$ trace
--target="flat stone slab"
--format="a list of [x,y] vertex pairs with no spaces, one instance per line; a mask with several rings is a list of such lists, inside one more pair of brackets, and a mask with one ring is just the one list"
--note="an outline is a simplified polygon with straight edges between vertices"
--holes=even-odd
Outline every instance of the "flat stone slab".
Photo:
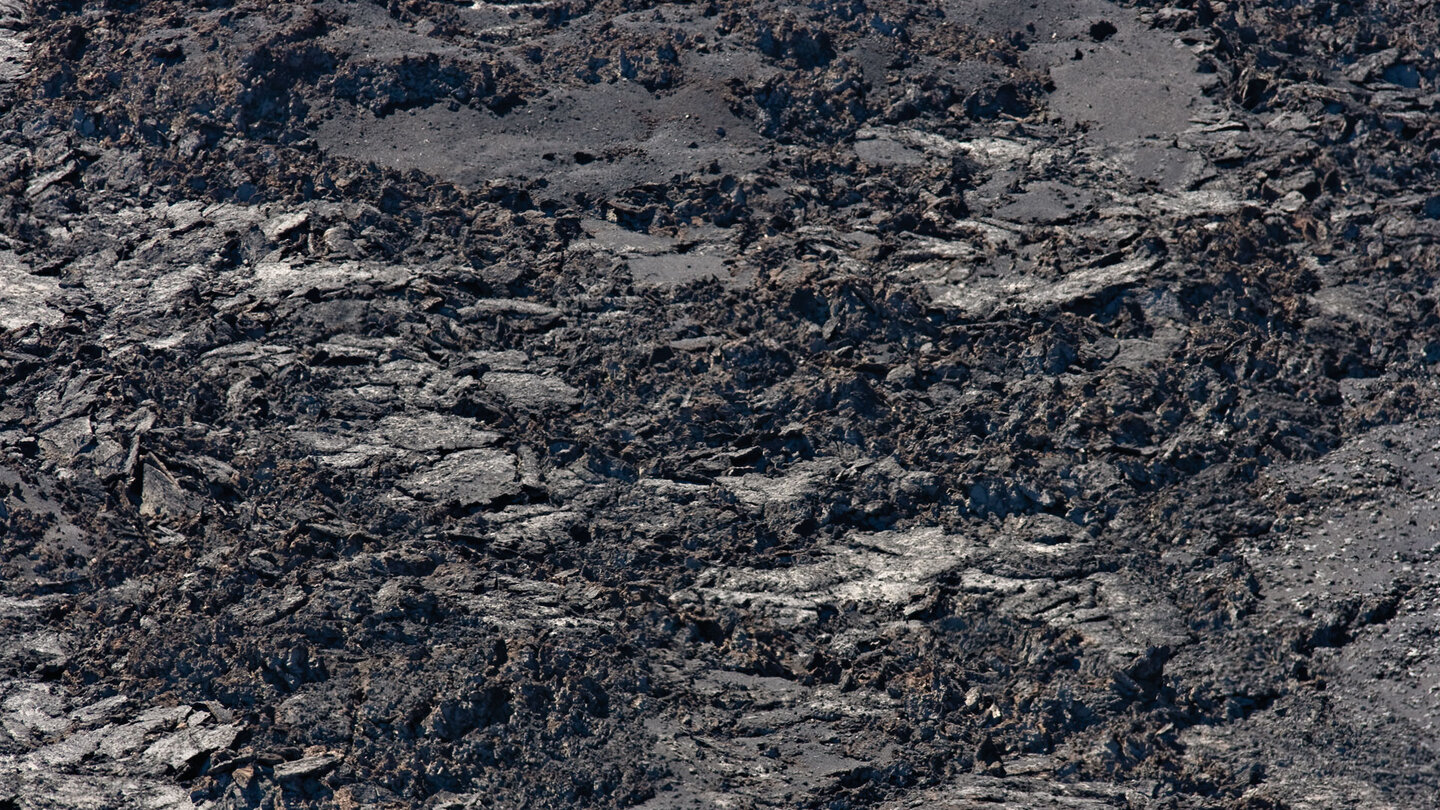
[[502,498],[519,494],[520,488],[515,457],[506,451],[486,448],[460,451],[447,456],[431,468],[416,473],[400,482],[400,488],[406,493],[425,500],[441,502],[455,502],[464,507],[487,504]]
[[48,301],[60,291],[57,278],[32,275],[21,259],[9,251],[0,251],[0,330],[17,330],[31,325],[52,326],[61,321],[61,312]]
[[538,411],[569,408],[579,404],[580,398],[577,390],[555,376],[518,372],[490,372],[483,376],[482,381],[487,388],[497,393],[512,405],[523,410]]

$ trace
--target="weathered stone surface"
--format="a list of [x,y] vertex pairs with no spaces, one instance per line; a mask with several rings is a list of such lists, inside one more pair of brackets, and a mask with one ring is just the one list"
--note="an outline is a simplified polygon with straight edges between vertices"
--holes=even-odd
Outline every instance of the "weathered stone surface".
[[526,411],[541,411],[557,408],[563,409],[579,404],[579,392],[559,378],[547,375],[497,371],[485,374],[482,381],[487,388],[496,393],[513,406]]
[[276,779],[281,781],[302,779],[318,776],[332,769],[341,761],[341,756],[334,754],[322,754],[306,757],[279,765],[274,770],[274,775]]
[[515,457],[507,452],[495,449],[475,449],[451,453],[428,469],[420,471],[404,479],[400,485],[403,490],[417,497],[443,502],[454,502],[463,507],[484,505],[505,497],[518,494],[520,487]]
[[61,322],[63,316],[53,301],[59,292],[59,286],[55,278],[36,275],[17,255],[9,251],[0,251],[0,330],[16,330],[33,325],[54,326]]

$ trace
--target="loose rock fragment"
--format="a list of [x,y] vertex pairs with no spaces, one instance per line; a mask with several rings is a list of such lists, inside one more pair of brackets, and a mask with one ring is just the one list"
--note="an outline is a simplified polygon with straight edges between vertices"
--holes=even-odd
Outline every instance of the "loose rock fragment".
[[280,781],[295,780],[314,777],[322,774],[332,769],[341,761],[341,756],[334,754],[319,754],[284,763],[275,767],[274,772],[275,778]]

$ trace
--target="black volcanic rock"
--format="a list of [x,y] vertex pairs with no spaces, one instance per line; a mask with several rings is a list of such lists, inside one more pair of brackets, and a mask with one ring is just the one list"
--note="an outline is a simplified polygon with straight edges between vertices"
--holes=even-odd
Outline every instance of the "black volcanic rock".
[[0,712],[0,808],[512,807],[1421,807],[1440,791],[1436,754],[1437,413],[1435,12],[1422,4],[980,0],[717,4],[626,2],[0,2]]

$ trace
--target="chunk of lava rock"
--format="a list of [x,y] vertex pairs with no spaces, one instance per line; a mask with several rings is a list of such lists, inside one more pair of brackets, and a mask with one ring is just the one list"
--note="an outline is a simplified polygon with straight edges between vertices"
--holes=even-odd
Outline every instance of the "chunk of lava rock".
[[186,765],[199,757],[230,746],[238,736],[239,727],[234,724],[203,729],[185,729],[165,736],[147,748],[142,757],[157,772],[168,770],[174,772],[182,771]]
[[148,516],[186,517],[193,514],[195,510],[190,498],[172,475],[165,468],[148,463],[143,466],[141,513]]
[[0,331],[21,329],[32,324],[51,326],[58,324],[62,319],[60,310],[46,302],[50,297],[59,293],[59,284],[55,278],[32,275],[20,259],[11,251],[2,251],[0,255]]
[[520,490],[515,456],[501,450],[485,448],[457,452],[447,456],[429,469],[418,472],[403,480],[400,485],[401,489],[418,498],[441,502],[456,502],[463,507],[487,504],[500,499],[518,494]]
[[486,387],[504,397],[510,404],[523,410],[534,411],[572,407],[580,403],[578,391],[557,377],[519,372],[492,372],[484,374],[482,381]]
[[321,774],[331,769],[340,762],[341,757],[334,754],[322,754],[303,758],[276,766],[274,773],[275,778],[282,781],[307,778]]
[[281,239],[303,227],[308,223],[310,215],[306,212],[298,212],[274,217],[263,224],[261,230],[267,238],[273,241]]

